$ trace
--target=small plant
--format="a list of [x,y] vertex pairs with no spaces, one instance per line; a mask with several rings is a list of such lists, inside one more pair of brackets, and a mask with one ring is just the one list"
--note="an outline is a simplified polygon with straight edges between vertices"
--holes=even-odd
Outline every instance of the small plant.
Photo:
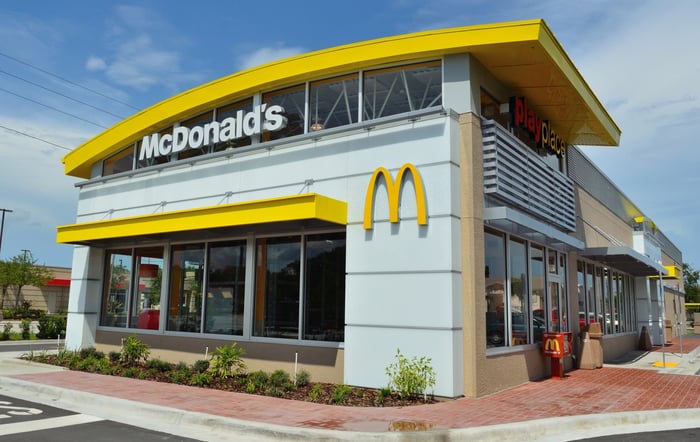
[[93,367],[97,361],[98,360],[92,357],[87,357],[85,358],[81,358],[76,367],[78,370],[87,371],[94,371]]
[[121,353],[117,351],[110,351],[108,354],[108,358],[110,362],[115,364],[119,362],[121,358]]
[[125,377],[133,378],[137,377],[140,372],[139,368],[135,367],[127,367],[122,371],[122,375]]
[[82,359],[92,358],[97,359],[103,359],[105,356],[103,352],[99,351],[97,351],[94,347],[90,347],[88,348],[84,348],[79,351],[79,357]]
[[246,389],[247,393],[252,394],[256,391],[256,386],[254,382],[250,381],[248,381],[246,385]]
[[269,377],[267,373],[261,370],[249,374],[248,378],[250,382],[251,382],[258,388],[263,388],[268,381]]
[[188,371],[190,370],[190,366],[185,362],[183,361],[181,361],[177,363],[174,368],[175,371],[182,371],[180,372]]
[[190,373],[186,371],[176,370],[177,371],[172,371],[168,373],[168,377],[170,381],[176,384],[183,384],[187,382],[190,376]]
[[0,340],[8,340],[10,339],[10,335],[12,331],[12,325],[10,322],[6,322],[3,326],[2,332],[0,335]]
[[65,366],[73,353],[73,352],[69,351],[64,348],[64,349],[59,350],[56,355],[56,362],[58,365]]
[[332,399],[335,404],[341,404],[346,403],[352,390],[352,388],[346,385],[343,384],[335,386],[333,393],[333,397]]
[[192,368],[195,372],[199,372],[200,373],[204,372],[208,370],[210,365],[210,362],[206,360],[198,360],[193,364]]
[[138,364],[141,360],[146,361],[150,353],[148,346],[144,343],[137,339],[135,335],[132,335],[125,339],[122,347],[120,359],[125,366],[130,366]]
[[316,401],[323,390],[323,388],[321,384],[315,384],[312,388],[309,394],[310,399],[315,402]]
[[421,394],[425,397],[427,389],[434,387],[436,380],[435,373],[431,364],[431,358],[424,357],[418,358],[414,356],[410,361],[397,349],[396,358],[396,362],[389,365],[386,369],[386,373],[390,380],[389,387],[399,395],[402,399],[415,395]]
[[311,375],[310,372],[305,369],[303,369],[297,374],[296,379],[296,385],[300,387],[303,387],[309,384],[311,379]]
[[274,385],[270,385],[266,390],[266,394],[273,397],[282,397],[284,393],[284,390],[280,387],[282,386]]
[[279,369],[272,372],[269,379],[273,386],[280,387],[289,382],[290,378],[289,374],[283,370]]
[[26,340],[30,338],[31,319],[22,319],[21,322],[21,333],[22,339]]
[[380,389],[379,388],[375,402],[378,405],[382,405],[387,397],[391,394],[391,390],[389,388],[385,387]]
[[241,356],[245,354],[245,350],[237,347],[235,342],[228,346],[217,347],[212,353],[211,360],[211,367],[213,371],[218,377],[225,378],[245,372],[246,366],[241,357]]
[[208,385],[211,381],[211,377],[209,373],[203,372],[199,372],[193,374],[190,379],[190,385],[197,386],[203,386]]

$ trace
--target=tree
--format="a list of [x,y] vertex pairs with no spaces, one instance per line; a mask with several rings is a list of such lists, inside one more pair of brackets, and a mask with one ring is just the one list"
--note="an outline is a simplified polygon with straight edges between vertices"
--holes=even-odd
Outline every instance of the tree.
[[[22,288],[27,285],[42,286],[54,276],[46,267],[36,265],[36,261],[30,252],[17,255],[10,260],[4,267],[4,272],[6,275],[8,286],[14,286],[16,296],[14,309],[18,309],[20,305],[21,295]],[[4,282],[1,277],[0,282]],[[4,293],[3,295],[3,303],[4,301]]]
[[0,286],[1,292],[0,305],[0,309],[4,308],[5,299],[7,294],[8,289],[11,284],[10,279],[10,263],[5,261],[0,260]]
[[689,264],[685,263],[683,265],[683,274],[684,288],[686,296],[685,302],[695,303],[700,302],[700,271],[693,269]]

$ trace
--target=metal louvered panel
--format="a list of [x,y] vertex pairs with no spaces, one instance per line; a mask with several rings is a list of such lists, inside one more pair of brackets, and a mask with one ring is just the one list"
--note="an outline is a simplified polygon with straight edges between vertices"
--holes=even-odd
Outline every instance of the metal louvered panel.
[[568,232],[576,231],[574,188],[573,181],[558,171],[551,168],[524,144],[492,120],[482,121],[484,184],[484,193],[521,209]]

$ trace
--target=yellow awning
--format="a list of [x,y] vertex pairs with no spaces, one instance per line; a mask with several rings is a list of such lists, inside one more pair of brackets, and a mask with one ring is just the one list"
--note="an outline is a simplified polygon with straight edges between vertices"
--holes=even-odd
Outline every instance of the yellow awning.
[[78,244],[99,240],[188,231],[278,222],[297,221],[315,219],[341,225],[347,225],[347,203],[318,194],[312,193],[198,208],[135,216],[67,225],[57,227],[57,242]]

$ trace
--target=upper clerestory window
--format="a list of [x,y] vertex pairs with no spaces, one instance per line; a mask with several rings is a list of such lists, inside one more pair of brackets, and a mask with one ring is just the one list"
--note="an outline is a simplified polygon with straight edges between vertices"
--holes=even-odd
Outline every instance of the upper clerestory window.
[[442,101],[442,70],[440,61],[424,63],[364,72],[363,97],[363,120],[369,120],[441,105]]

